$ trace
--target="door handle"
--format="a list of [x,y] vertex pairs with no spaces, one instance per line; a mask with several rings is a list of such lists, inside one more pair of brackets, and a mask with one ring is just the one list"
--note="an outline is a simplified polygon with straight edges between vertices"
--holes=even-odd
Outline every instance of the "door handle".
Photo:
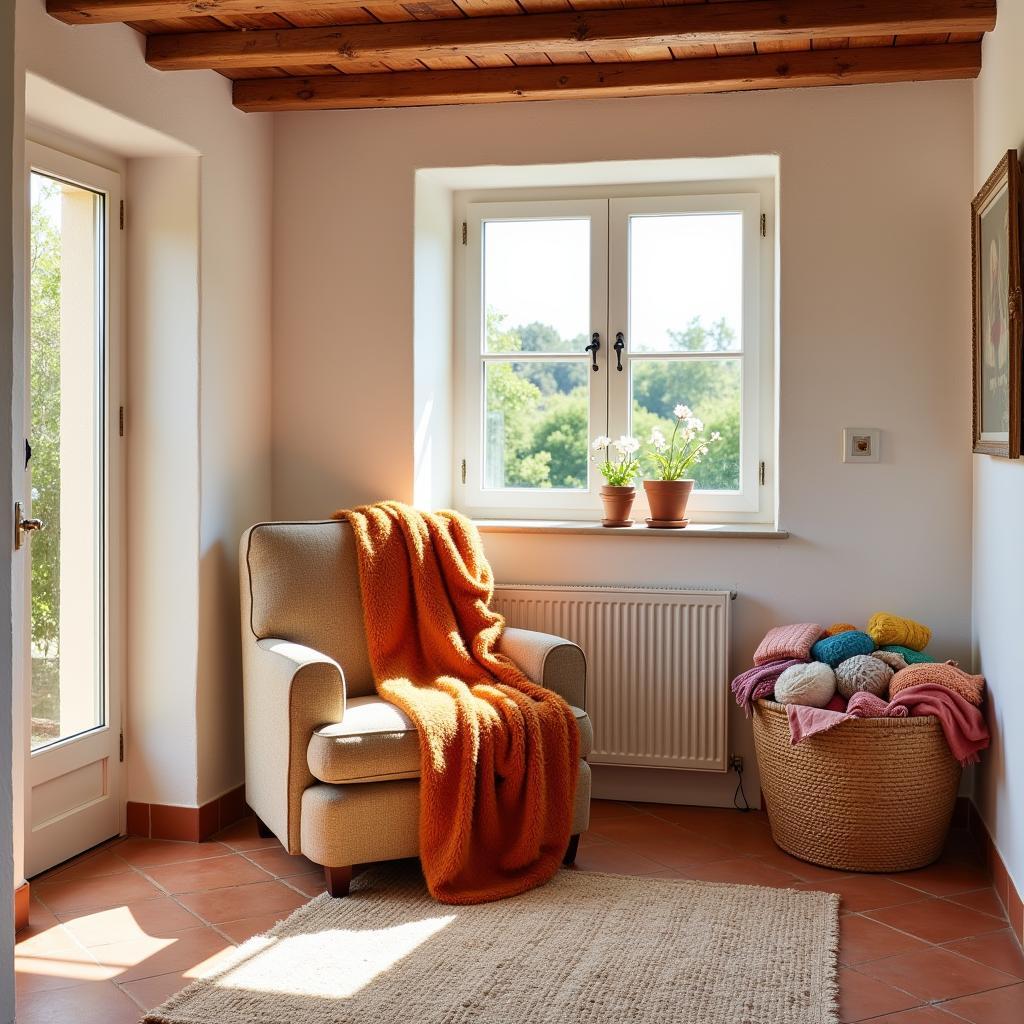
[[600,340],[600,336],[598,332],[593,332],[591,343],[585,347],[585,351],[591,353],[592,357],[592,368],[595,373],[599,370],[597,359],[597,354],[601,346]]
[[622,361],[622,352],[625,346],[623,332],[619,331],[616,335],[616,340],[613,347],[616,353],[617,363],[617,371],[621,372],[623,370]]
[[27,518],[23,516],[23,508],[21,502],[15,502],[14,519],[14,549],[20,549],[24,542],[25,534],[42,530],[45,525],[39,518]]

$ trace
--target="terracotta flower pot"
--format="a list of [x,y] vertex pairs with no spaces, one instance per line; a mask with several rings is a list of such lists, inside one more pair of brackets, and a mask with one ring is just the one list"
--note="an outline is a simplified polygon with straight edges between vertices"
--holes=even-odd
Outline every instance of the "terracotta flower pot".
[[652,480],[643,481],[651,515],[650,524],[662,527],[681,528],[686,525],[685,513],[687,504],[694,485],[693,479],[685,479],[672,481]]
[[602,520],[602,527],[628,527],[634,525],[630,515],[636,492],[635,486],[614,486],[605,484],[601,488],[601,497],[604,508],[604,516]]

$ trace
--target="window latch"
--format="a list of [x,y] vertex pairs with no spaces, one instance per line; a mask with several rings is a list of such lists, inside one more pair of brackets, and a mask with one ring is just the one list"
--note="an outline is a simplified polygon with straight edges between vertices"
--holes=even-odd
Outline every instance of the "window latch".
[[617,363],[617,371],[621,372],[623,369],[621,356],[625,345],[623,332],[619,331],[616,335],[616,340],[613,347],[616,353]]
[[597,360],[597,354],[601,346],[600,340],[600,336],[598,332],[593,332],[591,343],[585,347],[585,351],[592,353],[592,371],[597,372],[599,368]]

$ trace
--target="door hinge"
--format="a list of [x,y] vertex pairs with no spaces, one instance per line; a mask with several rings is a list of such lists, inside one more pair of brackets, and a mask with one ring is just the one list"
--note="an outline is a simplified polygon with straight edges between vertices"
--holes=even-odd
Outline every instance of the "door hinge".
[[463,245],[468,245],[468,229],[467,222],[463,220],[461,227],[461,240]]
[[465,484],[467,480],[467,464],[466,459],[461,459],[461,480],[462,484]]
[[120,200],[119,205],[119,226],[121,230],[124,230],[125,224],[125,205],[124,200]]
[[122,764],[124,761],[124,735],[123,730],[119,736],[119,760]]
[[766,471],[765,462],[761,461],[759,464],[759,484],[763,487],[765,483]]
[[124,405],[119,406],[118,422],[119,430],[119,436],[124,437],[125,418],[124,411]]
[[760,218],[760,231],[762,238],[767,238],[767,218],[766,213],[761,213]]

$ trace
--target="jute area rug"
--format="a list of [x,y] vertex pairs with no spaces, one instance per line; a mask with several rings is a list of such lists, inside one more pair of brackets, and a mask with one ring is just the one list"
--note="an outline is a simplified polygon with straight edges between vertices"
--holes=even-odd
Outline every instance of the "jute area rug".
[[748,1024],[836,1024],[836,960],[839,898],[835,894],[561,871],[548,885],[511,900],[470,907],[445,906],[430,900],[416,866],[404,863],[377,867],[356,878],[349,898],[318,897],[267,933],[249,940],[217,974],[194,983],[144,1018],[150,1024],[442,1024]]

